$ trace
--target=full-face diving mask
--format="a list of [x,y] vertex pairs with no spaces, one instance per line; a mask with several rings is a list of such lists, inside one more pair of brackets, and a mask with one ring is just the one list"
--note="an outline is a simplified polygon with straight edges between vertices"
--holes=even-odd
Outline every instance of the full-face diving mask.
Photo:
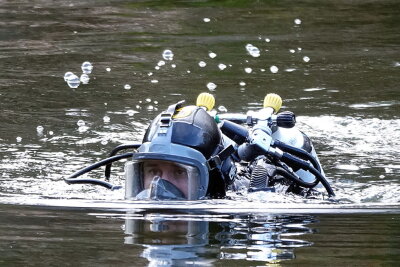
[[208,171],[206,160],[202,154],[196,150],[181,145],[171,144],[164,146],[170,149],[169,153],[162,153],[161,146],[157,148],[158,153],[153,152],[140,152],[145,151],[154,150],[154,144],[148,143],[144,143],[141,147],[138,153],[134,155],[132,161],[127,162],[125,168],[126,183],[125,190],[125,199],[147,199],[170,200],[194,200],[204,198],[207,192],[207,188],[209,180]]

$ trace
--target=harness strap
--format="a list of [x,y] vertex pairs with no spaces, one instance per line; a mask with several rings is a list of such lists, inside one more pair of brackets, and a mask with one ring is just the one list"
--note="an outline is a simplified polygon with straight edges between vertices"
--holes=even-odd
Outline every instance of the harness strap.
[[183,100],[175,104],[169,106],[168,109],[160,114],[160,127],[169,127],[171,124],[172,118],[175,113],[176,110],[180,108],[185,101]]
[[220,168],[223,161],[228,158],[231,154],[235,152],[235,148],[231,145],[229,145],[216,155],[209,157],[211,158],[207,160],[207,166],[209,170],[212,170],[216,168]]

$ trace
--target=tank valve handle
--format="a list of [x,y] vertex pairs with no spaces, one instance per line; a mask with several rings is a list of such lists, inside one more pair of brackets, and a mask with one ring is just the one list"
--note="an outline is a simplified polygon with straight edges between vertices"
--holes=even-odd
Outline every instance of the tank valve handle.
[[265,108],[272,108],[274,111],[274,113],[277,113],[281,107],[282,105],[282,100],[280,96],[274,93],[270,93],[266,95],[264,99],[263,106]]
[[213,108],[215,104],[215,100],[214,96],[209,93],[204,92],[204,93],[199,94],[198,98],[197,96],[196,106],[201,107],[207,108],[206,109],[207,111],[211,111]]

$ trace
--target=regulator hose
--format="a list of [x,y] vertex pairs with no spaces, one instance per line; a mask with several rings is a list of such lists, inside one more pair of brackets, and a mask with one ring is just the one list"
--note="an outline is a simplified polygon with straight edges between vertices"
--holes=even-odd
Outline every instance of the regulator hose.
[[314,188],[319,182],[317,179],[313,182],[312,183],[306,182],[300,179],[293,174],[281,167],[277,167],[276,170],[277,174],[279,174],[301,186],[308,188]]
[[298,167],[309,171],[315,176],[318,181],[322,183],[328,193],[328,197],[335,196],[335,195],[330,185],[323,175],[309,163],[290,154],[286,152],[284,152],[281,158],[282,161],[292,166],[294,165]]
[[278,140],[274,140],[274,146],[276,146],[282,150],[283,151],[287,152],[304,160],[307,160],[311,162],[315,169],[317,169],[320,173],[321,171],[321,167],[317,160],[311,154],[304,150],[290,145],[284,143]]
[[[109,157],[112,157],[116,155],[119,151],[129,149],[137,149],[142,144],[130,144],[128,145],[120,145],[116,147],[110,152]],[[111,174],[111,172],[112,162],[111,162],[107,164],[105,168],[105,178],[108,182],[109,181]]]
[[87,178],[83,179],[75,179],[78,177],[93,170],[116,161],[127,158],[132,157],[134,153],[127,153],[119,155],[110,157],[84,168],[78,171],[63,180],[68,184],[70,184],[81,183],[79,184],[86,183],[99,185],[110,189],[118,189],[118,186],[115,186],[105,181],[97,179],[91,179]]

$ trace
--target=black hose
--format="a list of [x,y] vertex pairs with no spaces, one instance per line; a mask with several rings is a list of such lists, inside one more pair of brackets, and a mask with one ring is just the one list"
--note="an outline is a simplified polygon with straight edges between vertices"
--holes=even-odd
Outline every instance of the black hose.
[[281,167],[277,167],[276,169],[277,173],[292,181],[301,186],[308,188],[314,188],[319,182],[317,179],[313,182],[312,183],[306,182],[300,179],[293,174]]
[[292,155],[288,153],[284,152],[281,158],[282,161],[292,166],[294,165],[300,168],[310,171],[322,184],[325,188],[328,193],[328,197],[335,196],[335,195],[330,185],[321,172],[320,172],[312,166],[307,162]]
[[281,150],[292,154],[304,160],[307,160],[311,162],[315,169],[316,168],[320,173],[321,171],[321,167],[316,158],[306,151],[296,147],[292,146],[289,145],[278,140],[274,140],[274,145],[281,149]]
[[73,179],[68,178],[64,181],[68,184],[90,184],[99,185],[111,190],[121,189],[123,187],[121,186],[116,186],[112,184],[102,180],[89,178],[71,178]]
[[[142,144],[130,144],[128,145],[120,145],[116,147],[110,152],[109,157],[111,157],[117,154],[119,151],[129,149],[137,149]],[[108,182],[109,181],[111,174],[111,172],[112,162],[111,162],[107,164],[105,168],[105,178]]]
[[66,183],[70,184],[79,183],[87,183],[100,185],[110,189],[116,189],[116,187],[109,183],[108,182],[96,179],[74,179],[95,169],[119,160],[126,158],[132,157],[134,153],[126,153],[120,155],[114,156],[107,158],[89,166],[82,169],[69,176],[69,177],[64,179]]

